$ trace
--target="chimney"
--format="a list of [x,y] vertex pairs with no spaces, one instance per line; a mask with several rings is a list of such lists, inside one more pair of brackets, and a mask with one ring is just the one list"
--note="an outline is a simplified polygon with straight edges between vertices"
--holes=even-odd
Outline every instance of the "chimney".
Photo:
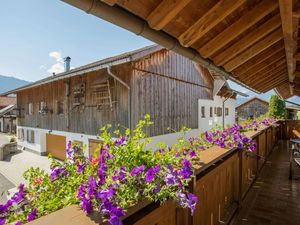
[[70,69],[70,65],[71,59],[68,55],[65,59],[64,57],[64,64],[65,72],[68,72]]

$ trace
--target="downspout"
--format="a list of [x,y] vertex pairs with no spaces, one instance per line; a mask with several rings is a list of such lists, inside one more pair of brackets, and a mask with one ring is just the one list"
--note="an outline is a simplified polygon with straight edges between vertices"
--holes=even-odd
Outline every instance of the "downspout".
[[115,5],[114,6],[110,6],[98,0],[60,0],[67,3],[97,17],[105,20],[121,27],[127,30],[154,42],[164,47],[188,58],[198,63],[208,69],[212,70],[228,79],[236,82],[242,86],[256,93],[260,94],[261,93],[247,86],[238,80],[234,78],[232,74],[227,72],[221,67],[214,65],[212,61],[208,59],[203,58],[196,50],[190,47],[183,47],[176,38],[169,35],[162,31],[157,31],[149,27],[149,26],[145,21],[129,12]]
[[234,92],[232,92],[231,95],[224,100],[222,102],[222,113],[223,111],[222,116],[223,114],[222,123],[222,127],[224,130],[225,126],[225,109],[224,111],[225,107],[225,102],[230,98],[233,96]]
[[107,69],[107,73],[112,77],[115,79],[125,87],[127,88],[128,92],[128,126],[131,131],[131,89],[129,85],[127,84],[117,76],[111,71],[111,66],[108,66]]

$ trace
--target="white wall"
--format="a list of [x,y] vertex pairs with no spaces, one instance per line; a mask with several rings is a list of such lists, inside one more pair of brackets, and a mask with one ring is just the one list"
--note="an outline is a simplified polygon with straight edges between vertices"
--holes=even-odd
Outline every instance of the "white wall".
[[[198,101],[198,127],[200,131],[205,131],[209,130],[218,124],[218,125],[222,126],[223,117],[221,116],[218,117],[215,113],[214,115],[214,107],[221,107],[222,109],[222,102],[226,99],[219,96],[215,96],[214,100],[200,99]],[[225,127],[228,125],[233,125],[235,122],[235,104],[236,100],[230,98],[225,102],[224,109],[227,108],[229,109],[229,115],[225,117]],[[201,107],[204,106],[205,108],[205,118],[201,118]],[[213,117],[210,117],[210,107],[212,107],[213,109]]]

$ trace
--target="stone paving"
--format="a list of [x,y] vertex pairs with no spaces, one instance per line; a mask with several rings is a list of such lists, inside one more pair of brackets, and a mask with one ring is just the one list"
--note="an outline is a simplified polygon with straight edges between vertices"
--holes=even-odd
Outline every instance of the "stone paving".
[[[21,183],[26,183],[26,182],[22,175],[27,170],[31,167],[39,167],[43,169],[48,172],[50,171],[50,166],[51,162],[46,156],[42,156],[26,151],[19,151],[16,153],[12,154],[7,157],[2,161],[0,161],[0,204],[6,199],[6,194],[8,190],[17,186]],[[9,142],[10,138],[5,135],[0,133],[0,145],[4,144]],[[2,196],[1,194],[4,193]]]

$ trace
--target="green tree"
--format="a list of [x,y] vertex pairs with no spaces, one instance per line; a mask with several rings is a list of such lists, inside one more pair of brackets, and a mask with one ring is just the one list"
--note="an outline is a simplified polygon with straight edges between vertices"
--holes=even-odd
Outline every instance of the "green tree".
[[282,100],[276,95],[272,95],[270,99],[269,106],[269,111],[268,113],[270,118],[283,119],[285,119],[287,115],[286,106],[285,107],[285,102]]

